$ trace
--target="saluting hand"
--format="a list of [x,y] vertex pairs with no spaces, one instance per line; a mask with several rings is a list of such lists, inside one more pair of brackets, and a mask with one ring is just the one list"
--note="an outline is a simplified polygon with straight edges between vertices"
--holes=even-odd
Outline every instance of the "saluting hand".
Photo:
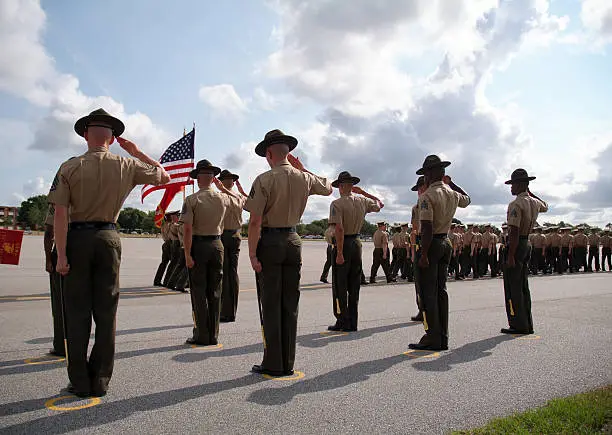
[[186,265],[189,269],[193,268],[195,264],[195,263],[191,255],[186,255],[185,257]]
[[66,256],[58,256],[57,262],[56,271],[63,276],[67,275],[69,273],[70,267],[68,263],[67,258]]
[[444,176],[443,176],[442,180],[445,184],[449,185],[451,182],[452,181],[450,176],[446,175]]
[[116,137],[117,141],[121,147],[122,148],[131,155],[133,155],[138,151],[138,147],[132,141],[125,139],[121,137]]
[[290,164],[295,168],[301,171],[305,171],[305,169],[303,165],[299,159],[291,154],[288,154],[287,158]]
[[252,268],[256,273],[260,273],[262,270],[262,266],[257,257],[255,256],[250,258]]
[[223,186],[221,182],[217,177],[213,177],[213,182],[218,189],[222,190],[222,186]]

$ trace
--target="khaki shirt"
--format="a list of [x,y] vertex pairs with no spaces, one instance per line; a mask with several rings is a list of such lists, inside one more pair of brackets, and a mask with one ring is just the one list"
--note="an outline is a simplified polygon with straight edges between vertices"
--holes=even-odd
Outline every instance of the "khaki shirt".
[[545,243],[545,236],[541,234],[534,234],[531,241],[533,248],[538,249],[540,249],[544,247]]
[[471,231],[464,233],[463,236],[463,244],[466,248],[467,247],[471,246],[472,242],[472,237],[473,239],[474,233]]
[[333,245],[335,244],[335,228],[330,226],[330,227],[327,228],[324,234],[325,239],[328,244]]
[[370,199],[361,196],[347,195],[339,198],[333,201],[330,206],[330,210],[329,223],[342,224],[344,233],[350,235],[359,234],[363,225],[365,216],[368,213],[380,211],[380,208],[376,202]]
[[181,214],[181,221],[186,224],[191,224],[193,227],[193,235],[206,236],[222,235],[223,227],[223,222],[226,210],[230,203],[228,195],[214,190],[210,187],[206,189],[201,189],[197,192],[188,196],[185,200]]
[[508,226],[519,227],[519,236],[528,236],[535,224],[539,213],[548,211],[548,205],[544,202],[530,196],[526,192],[522,192],[509,204],[507,214],[507,222]]
[[496,237],[494,233],[486,233],[486,232],[482,234],[481,238],[482,248],[485,249],[494,248],[496,243]]
[[419,199],[419,221],[431,221],[433,228],[433,234],[447,234],[449,230],[457,207],[466,208],[470,203],[470,197],[467,195],[463,195],[453,190],[441,181],[438,181],[431,184]]
[[239,198],[224,193],[220,193],[227,197],[229,205],[227,206],[223,222],[223,230],[241,230],[243,221],[242,220],[242,213],[244,205],[246,202],[246,198],[241,195]]
[[383,248],[383,246],[388,246],[388,236],[386,232],[382,231],[379,229],[374,233],[373,237],[373,241],[375,248]]
[[609,235],[604,235],[600,237],[600,243],[602,248],[610,248],[612,243],[612,237]]
[[553,233],[548,236],[550,240],[550,247],[555,248],[559,248],[561,245],[561,238],[560,234],[556,233]]
[[592,234],[588,236],[588,243],[590,247],[598,247],[600,242],[600,236],[596,234]]
[[573,240],[573,236],[569,234],[562,234],[560,240],[560,246],[564,248],[569,248]]
[[170,240],[170,229],[171,223],[167,222],[164,218],[160,231],[161,235],[164,242]]
[[54,226],[54,216],[55,208],[54,204],[48,204],[48,209],[45,220],[45,225]]
[[412,232],[413,232],[417,235],[421,234],[420,233],[420,229],[419,212],[418,203],[412,207],[411,218]]
[[244,208],[248,211],[262,217],[262,227],[279,228],[297,226],[303,214],[309,195],[329,195],[332,190],[330,182],[325,178],[316,176],[309,173],[300,171],[294,168],[288,163],[284,163],[258,176],[254,182]]
[[185,245],[184,244],[183,242],[184,238],[184,226],[183,222],[180,222],[176,225],[175,225],[177,228],[177,236],[181,246]]
[[401,248],[405,247],[403,243],[401,234],[396,232],[396,233],[393,234],[392,239],[393,248]]
[[167,235],[168,233],[168,239],[171,241],[175,241],[179,240],[178,231],[178,223],[176,223],[171,222],[168,226]]
[[115,223],[125,200],[136,185],[144,184],[161,185],[162,169],[156,166],[152,166],[135,159],[123,157],[110,152],[105,148],[98,148],[64,162],[52,184],[48,200],[56,205],[70,207],[69,213],[71,222],[104,222]]
[[482,234],[478,232],[474,233],[471,241],[471,246],[474,247],[478,248],[482,241]]
[[547,248],[548,247],[550,246],[550,235],[548,234],[542,234],[543,240],[543,247]]
[[588,237],[584,234],[578,234],[574,236],[573,237],[573,246],[576,247],[582,248],[586,248],[588,243]]
[[402,242],[402,247],[408,248],[410,245],[410,234],[406,231],[402,230],[400,233],[401,238]]

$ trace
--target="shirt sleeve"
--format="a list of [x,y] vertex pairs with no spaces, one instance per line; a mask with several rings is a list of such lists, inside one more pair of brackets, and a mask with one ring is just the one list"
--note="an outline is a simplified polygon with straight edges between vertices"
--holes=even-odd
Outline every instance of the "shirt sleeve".
[[311,185],[309,195],[321,195],[326,196],[332,193],[332,189],[331,184],[326,178],[317,176],[312,174],[308,174],[311,178]]
[[465,195],[458,192],[455,192],[458,197],[458,207],[462,208],[466,208],[471,202],[471,197],[470,199],[469,195]]
[[538,211],[543,213],[548,211],[548,204],[545,202],[541,200],[539,200],[539,207]]
[[367,198],[363,198],[366,204],[366,211],[367,213],[378,212],[380,211],[380,208],[377,202],[371,199]]
[[131,159],[134,165],[134,176],[133,180],[135,185],[149,184],[154,185],[160,185],[161,183],[162,170],[160,167],[147,164],[135,159]]
[[332,202],[332,204],[330,204],[330,213],[328,222],[331,223],[339,224],[343,224],[342,215],[338,206],[336,203]]
[[55,207],[53,204],[49,204],[47,213],[45,221],[45,225],[53,226],[54,224],[54,217]]
[[[181,215],[180,220],[185,224],[193,225],[193,207],[190,203],[190,202],[189,198],[187,198],[184,203],[181,211]],[[169,231],[171,228],[170,226]]]
[[64,171],[64,166],[62,165],[58,171],[52,183],[48,197],[48,202],[55,205],[59,205],[68,207],[70,204],[70,187]]
[[522,215],[522,210],[517,206],[515,202],[514,202],[509,205],[507,213],[507,222],[508,226],[520,227]]
[[244,209],[254,214],[259,216],[263,216],[267,202],[268,198],[268,193],[264,187],[260,177],[257,177],[251,188],[250,194],[245,204]]
[[426,195],[422,195],[418,202],[418,209],[419,221],[433,221],[434,213],[433,206],[430,200]]

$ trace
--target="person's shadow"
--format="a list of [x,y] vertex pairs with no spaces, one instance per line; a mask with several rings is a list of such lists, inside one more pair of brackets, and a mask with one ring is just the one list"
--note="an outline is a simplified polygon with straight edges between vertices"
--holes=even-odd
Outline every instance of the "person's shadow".
[[507,335],[501,335],[466,344],[447,353],[436,359],[418,361],[413,366],[416,370],[425,371],[448,371],[452,369],[452,366],[477,360],[492,355],[491,350],[502,342],[514,339],[515,337]]

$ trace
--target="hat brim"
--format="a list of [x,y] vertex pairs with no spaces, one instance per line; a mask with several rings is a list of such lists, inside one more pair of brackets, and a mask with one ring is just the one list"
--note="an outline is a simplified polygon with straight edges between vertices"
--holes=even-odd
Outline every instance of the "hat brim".
[[449,166],[450,166],[451,162],[447,161],[442,161],[439,163],[433,164],[426,166],[423,167],[417,170],[416,173],[418,175],[424,175],[425,171],[434,168],[438,167],[445,168]]
[[75,131],[79,136],[84,137],[85,132],[87,129],[88,124],[98,121],[103,122],[110,125],[113,131],[113,136],[118,137],[122,135],[125,130],[125,126],[121,120],[110,115],[88,115],[81,118],[75,123],[74,128]]
[[287,135],[280,135],[265,139],[258,144],[255,149],[255,152],[258,156],[265,157],[266,155],[267,148],[272,145],[281,143],[288,146],[290,152],[297,147],[298,141],[295,137]]
[[528,177],[524,177],[512,179],[505,182],[506,185],[510,185],[516,183],[522,182],[526,182],[531,181],[536,179],[536,177],[534,176],[530,176]]
[[219,177],[219,180],[232,179],[234,180],[232,181],[237,181],[239,178],[239,176],[235,174],[229,174],[222,177]]
[[334,181],[330,184],[333,186],[331,187],[338,188],[341,183],[351,183],[352,185],[356,185],[360,182],[360,178],[356,177],[349,177],[351,178],[338,179]]
[[195,179],[197,179],[198,176],[201,171],[208,170],[213,170],[215,176],[219,175],[221,171],[221,169],[217,167],[213,166],[208,166],[210,167],[205,167],[193,169],[189,174],[190,178]]

